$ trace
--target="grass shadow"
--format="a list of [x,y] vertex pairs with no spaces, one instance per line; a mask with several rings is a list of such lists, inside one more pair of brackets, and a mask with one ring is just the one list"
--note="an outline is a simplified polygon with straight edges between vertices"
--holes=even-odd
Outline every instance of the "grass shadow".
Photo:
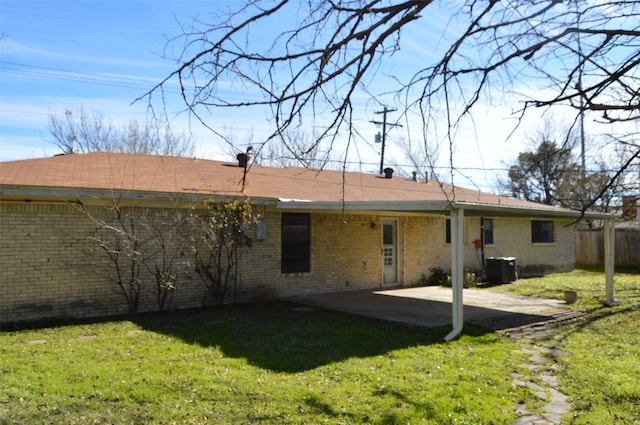
[[610,306],[603,303],[600,307],[590,309],[580,320],[572,324],[570,333],[579,333],[597,323],[612,317],[636,312],[640,310],[640,304],[617,305]]
[[298,305],[286,302],[271,302],[267,303],[227,306],[203,310],[144,316],[135,319],[136,323],[147,330],[178,338],[190,344],[195,344],[205,347],[217,347],[227,356],[246,359],[252,365],[278,372],[296,373],[354,357],[362,358],[379,355],[395,350],[410,347],[440,343],[448,332],[447,328],[425,328],[388,322],[315,308],[302,308]]

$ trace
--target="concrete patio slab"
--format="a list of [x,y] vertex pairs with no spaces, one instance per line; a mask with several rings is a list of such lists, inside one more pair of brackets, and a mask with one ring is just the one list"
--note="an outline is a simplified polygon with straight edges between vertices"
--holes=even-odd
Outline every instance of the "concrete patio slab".
[[[452,324],[452,288],[436,287],[415,287],[383,290],[362,290],[323,294],[313,294],[290,297],[289,300],[300,304],[351,313],[396,322],[428,327],[446,326]],[[566,312],[563,308],[565,301],[519,296],[491,289],[464,289],[463,294],[465,323],[474,324],[493,330],[507,329],[530,324],[549,321]]]

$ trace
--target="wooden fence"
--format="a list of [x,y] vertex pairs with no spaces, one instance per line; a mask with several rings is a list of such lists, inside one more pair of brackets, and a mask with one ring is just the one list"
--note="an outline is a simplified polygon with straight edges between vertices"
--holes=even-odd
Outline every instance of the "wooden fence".
[[[604,234],[602,231],[581,230],[574,232],[575,252],[575,263],[579,266],[586,266],[593,265],[600,266],[604,265]],[[634,229],[615,230],[615,266],[621,268],[640,269],[640,230]]]

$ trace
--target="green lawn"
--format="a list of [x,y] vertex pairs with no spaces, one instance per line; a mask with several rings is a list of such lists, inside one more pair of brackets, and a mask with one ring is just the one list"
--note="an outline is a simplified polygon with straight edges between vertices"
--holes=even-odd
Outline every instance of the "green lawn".
[[[520,365],[528,355],[517,351],[518,345],[507,337],[467,326],[461,338],[447,344],[441,341],[450,328],[427,329],[400,325],[321,310],[301,311],[290,303],[272,303],[159,316],[145,316],[133,321],[115,321],[0,333],[0,423],[103,424],[189,424],[507,424],[516,419],[514,407],[518,401],[532,399],[526,389],[512,386],[511,371],[522,372]],[[640,322],[640,274],[616,275],[617,295],[623,302],[616,308],[603,307],[604,287],[587,292],[603,278],[601,273],[580,272],[519,281],[500,289],[529,291],[534,295],[555,292],[569,280],[575,284],[581,299],[573,308],[589,308],[588,319],[559,328],[571,354],[561,359],[565,367],[559,371],[564,391],[571,396],[576,411],[575,424],[640,423],[640,389],[636,379],[640,374],[640,336],[635,326]]]
[[567,418],[567,423],[578,424],[640,424],[640,274],[617,272],[615,276],[615,297],[621,303],[613,307],[604,306],[605,292],[604,274],[598,271],[576,270],[570,273],[549,275],[543,278],[525,279],[500,287],[518,294],[560,299],[565,289],[577,290],[579,300],[569,308],[588,312],[584,319],[574,323],[565,324],[558,329],[565,344],[562,349],[571,354],[567,356],[557,357],[563,367],[557,373],[561,382],[561,390],[570,396],[572,405],[572,416]]

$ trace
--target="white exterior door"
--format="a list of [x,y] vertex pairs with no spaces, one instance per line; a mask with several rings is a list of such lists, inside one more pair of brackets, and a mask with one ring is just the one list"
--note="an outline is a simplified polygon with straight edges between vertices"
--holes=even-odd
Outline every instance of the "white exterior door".
[[394,286],[398,284],[398,219],[383,219],[382,226],[382,253],[383,275],[383,286]]

